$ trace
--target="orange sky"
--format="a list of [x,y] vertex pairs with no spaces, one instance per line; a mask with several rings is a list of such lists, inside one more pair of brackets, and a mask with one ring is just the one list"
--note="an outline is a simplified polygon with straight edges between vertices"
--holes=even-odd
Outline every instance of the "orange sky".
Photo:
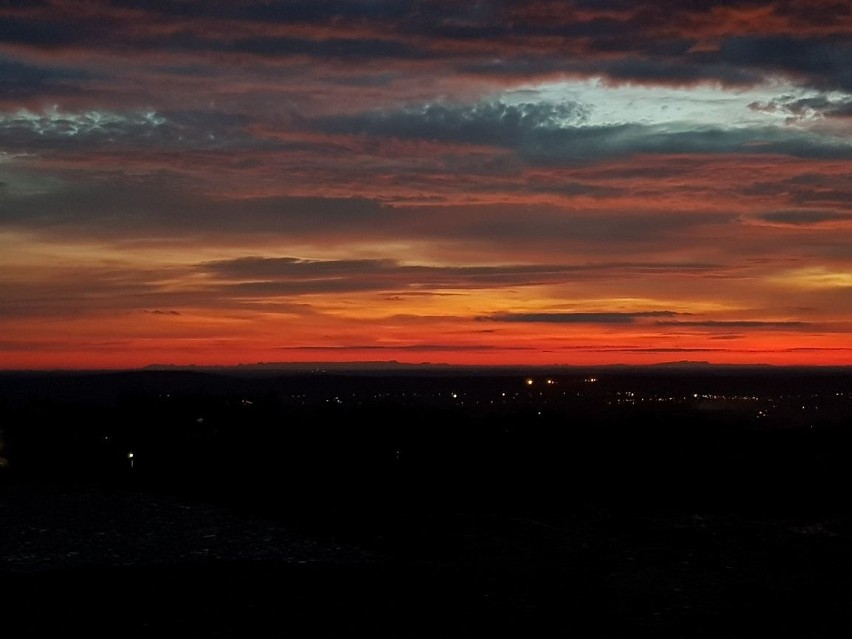
[[284,361],[396,361],[466,364],[574,365],[682,361],[824,365],[852,364],[852,20],[848,6],[803,0],[682,3],[641,1],[425,2],[164,2],[57,0],[0,7],[0,368],[135,368],[151,364],[231,364]]

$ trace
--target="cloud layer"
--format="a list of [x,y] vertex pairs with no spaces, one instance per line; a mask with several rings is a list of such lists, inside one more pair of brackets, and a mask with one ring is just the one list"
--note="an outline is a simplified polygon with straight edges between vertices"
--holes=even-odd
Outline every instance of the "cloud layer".
[[0,356],[8,367],[135,366],[171,358],[177,363],[232,363],[292,358],[431,360],[464,363],[653,363],[666,353],[701,352],[714,361],[789,363],[852,363],[848,348],[852,319],[852,75],[852,9],[834,0],[653,1],[645,0],[486,0],[474,3],[323,0],[229,1],[41,0],[0,5],[0,324]]

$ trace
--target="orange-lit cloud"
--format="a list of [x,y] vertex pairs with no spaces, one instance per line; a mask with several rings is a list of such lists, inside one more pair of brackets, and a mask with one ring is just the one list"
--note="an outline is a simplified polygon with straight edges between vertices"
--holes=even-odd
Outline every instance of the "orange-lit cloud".
[[366,359],[496,364],[649,363],[672,359],[788,364],[852,364],[852,250],[847,238],[852,225],[852,11],[833,1],[653,2],[649,0],[494,2],[213,1],[47,0],[0,5],[0,368],[90,367]]

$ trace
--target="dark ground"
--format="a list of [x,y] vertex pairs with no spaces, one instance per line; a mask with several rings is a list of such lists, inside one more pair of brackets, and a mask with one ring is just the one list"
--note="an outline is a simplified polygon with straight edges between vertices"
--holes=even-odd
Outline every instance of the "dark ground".
[[[444,407],[380,405],[342,413],[278,406],[265,412],[231,414],[207,395],[188,404],[124,403],[114,409],[51,399],[24,406],[6,404],[6,455],[12,463],[0,479],[0,623],[3,637],[111,636],[252,637],[554,637],[626,638],[852,637],[852,421],[844,411],[804,428],[758,430],[733,415],[686,410],[610,414],[573,405],[565,410],[589,428],[565,430],[566,411],[557,411],[537,423],[526,408],[497,420],[494,413],[446,411]],[[55,427],[76,410],[91,419],[85,428]],[[213,430],[198,429],[197,408],[220,417]],[[288,428],[269,427],[286,413]],[[133,449],[137,463],[131,470],[125,452]],[[115,425],[115,417],[130,414],[135,418]]]
[[630,512],[625,510],[591,509],[540,517],[478,513],[413,514],[393,522],[388,530],[350,531],[338,537],[299,524],[290,525],[201,501],[88,486],[27,485],[8,487],[0,494],[2,615],[3,637],[90,636],[159,636],[172,631],[183,637],[482,637],[499,635],[521,637],[848,637],[852,620],[852,519],[848,516],[813,518],[697,512]]

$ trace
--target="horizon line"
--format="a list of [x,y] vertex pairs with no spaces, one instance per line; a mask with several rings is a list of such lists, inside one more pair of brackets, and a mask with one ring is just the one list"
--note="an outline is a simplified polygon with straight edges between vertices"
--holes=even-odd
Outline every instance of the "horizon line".
[[329,362],[319,361],[280,361],[225,364],[175,364],[153,363],[142,366],[114,367],[98,367],[0,368],[0,374],[29,373],[93,373],[150,372],[174,370],[246,370],[250,369],[269,370],[282,369],[318,372],[328,369],[336,371],[360,371],[397,369],[402,370],[421,370],[438,369],[448,371],[457,370],[581,370],[622,369],[661,370],[708,369],[754,369],[783,371],[788,370],[852,370],[852,364],[783,364],[761,363],[724,363],[695,360],[664,361],[651,363],[567,364],[456,364],[441,362],[402,362],[398,360],[354,360]]

